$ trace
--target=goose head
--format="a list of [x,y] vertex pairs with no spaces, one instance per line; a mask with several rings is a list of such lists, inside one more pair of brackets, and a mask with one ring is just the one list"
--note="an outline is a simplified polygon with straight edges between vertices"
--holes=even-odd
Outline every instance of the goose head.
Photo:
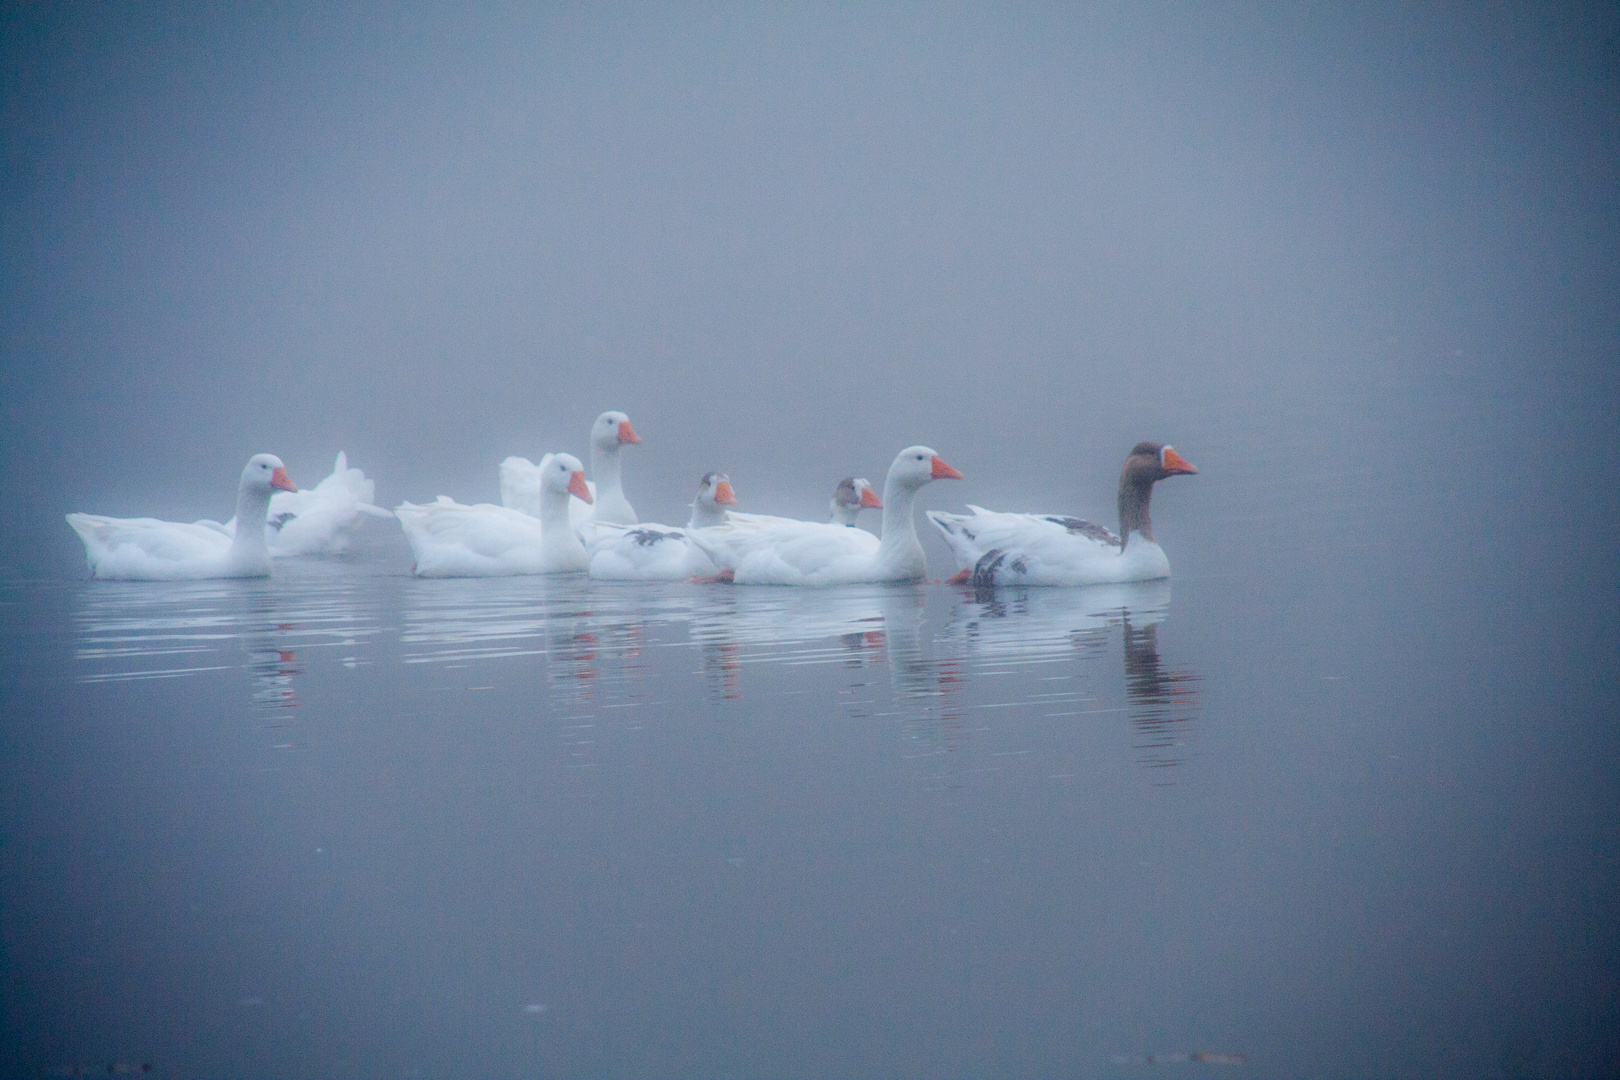
[[623,444],[637,444],[642,441],[635,431],[628,416],[621,411],[610,410],[601,414],[593,425],[591,435],[593,447],[600,452],[614,452]]
[[579,459],[567,453],[552,454],[540,480],[547,490],[576,497],[588,505],[595,500],[586,484],[583,466]]
[[737,505],[737,500],[726,474],[717,472],[709,472],[702,477],[696,497],[692,506],[691,525],[695,527],[711,526],[726,523],[725,507]]
[[831,502],[833,521],[853,526],[860,510],[865,508],[882,509],[882,501],[873,490],[869,481],[864,478],[847,477],[839,482]]
[[1122,470],[1118,498],[1121,543],[1128,547],[1132,532],[1138,533],[1147,541],[1154,542],[1150,506],[1153,485],[1160,480],[1176,475],[1197,473],[1198,469],[1168,445],[1144,440],[1133,447]]
[[734,506],[738,504],[727,475],[719,472],[709,472],[702,477],[696,501],[725,506]]
[[909,490],[915,491],[935,479],[962,479],[962,474],[945,462],[929,447],[919,445],[909,447],[899,453],[888,471],[886,486],[894,484]]
[[267,499],[274,490],[295,492],[299,490],[289,476],[281,459],[273,454],[258,454],[251,458],[244,469],[241,478],[241,489],[262,493]]
[[1196,474],[1199,470],[1168,445],[1150,441],[1143,441],[1134,446],[1124,466],[1124,474],[1137,484],[1151,484],[1170,476],[1184,474]]

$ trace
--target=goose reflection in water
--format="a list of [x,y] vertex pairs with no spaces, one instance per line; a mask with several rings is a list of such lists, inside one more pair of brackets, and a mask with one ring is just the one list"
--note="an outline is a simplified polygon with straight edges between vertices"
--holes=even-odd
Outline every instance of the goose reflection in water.
[[297,666],[297,650],[292,646],[303,627],[296,623],[280,622],[276,610],[262,600],[253,605],[252,615],[243,623],[238,643],[246,658],[243,666],[249,677],[251,702],[257,710],[267,714],[266,719],[275,720],[277,710],[301,707],[294,680],[303,670]]
[[1130,718],[1141,740],[1136,746],[1144,767],[1162,769],[1182,764],[1186,759],[1184,732],[1189,728],[1198,700],[1201,678],[1193,672],[1165,672],[1161,664],[1157,639],[1158,621],[1135,627],[1128,611],[1122,617],[1127,698],[1130,704]]
[[[1104,658],[1117,627],[1123,638],[1125,709],[1138,739],[1133,745],[1144,768],[1167,769],[1186,761],[1185,743],[1198,703],[1201,677],[1188,671],[1164,671],[1156,634],[1168,616],[1171,594],[1168,580],[1133,584],[1079,588],[977,588],[964,595],[955,630],[967,655],[1020,671],[1028,666],[1083,661],[1078,675],[1088,675],[1093,662]],[[1095,708],[1100,695],[1079,690],[1031,696],[1063,708],[1046,716],[1101,714],[1114,710]]]
[[969,733],[966,692],[971,684],[971,670],[956,642],[945,636],[929,633],[928,590],[917,586],[892,586],[885,599],[885,632],[892,696],[903,718],[907,745],[906,757],[923,762],[924,779],[954,787],[961,782],[952,755],[965,748]]
[[589,606],[582,606],[583,598],[560,604],[546,613],[545,647],[547,678],[558,704],[581,707],[606,701],[623,708],[643,702],[647,697],[646,654],[649,636],[663,616],[612,602],[612,598],[591,597]]
[[853,586],[826,590],[763,586],[743,589],[719,585],[694,590],[687,616],[689,638],[702,649],[704,668],[712,699],[741,700],[743,696],[743,671],[748,664],[771,663],[795,666],[835,663],[859,667],[883,651],[888,622],[884,606],[885,586]]
[[78,676],[80,683],[93,683],[182,677],[230,667],[220,648],[235,636],[237,621],[230,604],[234,582],[208,581],[153,585],[144,583],[95,583],[80,589],[75,617],[76,658],[89,668]]
[[299,651],[321,648],[341,650],[341,661],[350,668],[364,662],[364,647],[378,631],[374,617],[354,601],[354,584],[340,574],[315,570],[290,589],[282,582],[224,580],[170,583],[98,583],[83,590],[74,620],[78,646],[75,655],[91,669],[79,675],[79,682],[98,683],[181,678],[241,668],[250,676],[249,700],[258,708],[283,708],[299,703],[293,680],[303,670],[296,665]]
[[175,583],[131,583],[108,589],[103,582],[83,591],[75,619],[79,659],[89,670],[79,675],[79,682],[104,684],[204,677],[235,683],[245,675],[245,699],[234,686],[225,690],[225,699],[243,703],[239,717],[268,732],[267,749],[290,750],[299,744],[284,729],[292,727],[303,702],[298,688],[308,654],[323,650],[349,670],[369,662],[367,648],[379,630],[374,611],[365,609],[356,598],[357,583],[339,569],[314,568],[283,574],[294,581],[226,580]]
[[742,648],[734,636],[732,625],[737,616],[738,590],[723,587],[704,589],[695,602],[693,618],[688,626],[689,637],[699,648],[707,696],[710,701],[740,701],[742,697]]

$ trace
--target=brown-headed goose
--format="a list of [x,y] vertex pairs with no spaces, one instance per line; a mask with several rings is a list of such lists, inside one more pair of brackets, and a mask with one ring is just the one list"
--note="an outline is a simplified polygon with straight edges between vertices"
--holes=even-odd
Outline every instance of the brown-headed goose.
[[1170,476],[1197,473],[1197,469],[1168,445],[1144,441],[1133,447],[1122,471],[1118,494],[1120,536],[1102,526],[1068,516],[993,512],[970,504],[967,516],[931,511],[927,515],[944,536],[962,568],[952,581],[977,585],[1078,585],[1143,581],[1169,577],[1169,560],[1153,536],[1150,508],[1153,484]]
[[[863,509],[882,509],[883,503],[872,490],[870,482],[863,478],[846,477],[839,482],[829,503],[831,523],[852,527],[856,525],[859,512]],[[785,518],[779,516],[740,512],[734,512],[729,515],[731,520],[741,523],[754,524],[787,522],[802,523],[802,519]]]
[[870,482],[864,478],[847,477],[839,482],[830,503],[831,519],[834,523],[850,527],[855,526],[860,511],[865,508],[882,509],[883,503],[872,489]]

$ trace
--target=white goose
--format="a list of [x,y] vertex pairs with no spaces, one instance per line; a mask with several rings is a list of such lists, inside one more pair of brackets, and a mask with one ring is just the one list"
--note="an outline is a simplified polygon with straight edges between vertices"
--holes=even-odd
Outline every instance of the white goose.
[[[595,479],[587,485],[596,501],[589,510],[582,504],[570,504],[570,521],[577,532],[589,521],[619,524],[637,524],[638,518],[623,493],[619,453],[622,445],[641,443],[627,415],[619,411],[611,410],[601,414],[592,425],[590,436],[591,469]],[[503,506],[539,517],[541,478],[548,464],[549,455],[537,465],[525,458],[513,456],[506,459],[500,464],[500,480]]]
[[[372,504],[376,485],[358,468],[349,468],[345,452],[339,451],[332,472],[313,488],[296,491],[279,491],[272,496],[268,508],[266,541],[271,555],[276,558],[310,554],[340,554],[346,549],[354,531],[364,516],[392,518],[392,512]],[[232,518],[222,527],[234,537],[236,520]]]
[[150,518],[120,519],[79,513],[67,514],[67,520],[83,541],[92,575],[101,579],[160,580],[268,576],[271,572],[271,556],[266,544],[265,527],[269,505],[275,490],[297,492],[280,458],[270,454],[257,454],[249,460],[240,478],[235,519],[247,527],[235,538],[215,522],[175,523]]
[[395,510],[416,559],[414,573],[427,577],[500,576],[586,570],[589,561],[585,548],[568,523],[570,497],[592,502],[580,461],[570,454],[551,454],[544,459],[538,519],[517,510],[486,504],[467,506],[442,496],[429,505],[403,503]]
[[916,581],[927,575],[926,558],[915,531],[913,504],[917,491],[934,479],[962,477],[926,446],[912,446],[900,452],[888,471],[882,500],[884,505],[881,540],[867,531],[834,523],[815,523],[776,518],[745,522],[734,519],[731,525],[691,532],[692,539],[738,584],[822,585],[871,582]]
[[1168,445],[1144,441],[1133,448],[1121,474],[1118,497],[1120,536],[1099,525],[1068,516],[993,512],[970,504],[968,516],[930,511],[927,515],[945,537],[962,569],[951,581],[979,585],[1079,585],[1144,581],[1169,577],[1169,561],[1153,535],[1149,508],[1154,483],[1172,475],[1195,474],[1198,470]]
[[593,578],[618,580],[681,581],[716,575],[717,568],[707,554],[690,539],[690,531],[724,525],[728,518],[727,507],[737,505],[735,496],[726,474],[711,472],[702,477],[687,528],[641,524],[630,526],[599,524],[595,526],[595,542],[591,549],[589,572]]

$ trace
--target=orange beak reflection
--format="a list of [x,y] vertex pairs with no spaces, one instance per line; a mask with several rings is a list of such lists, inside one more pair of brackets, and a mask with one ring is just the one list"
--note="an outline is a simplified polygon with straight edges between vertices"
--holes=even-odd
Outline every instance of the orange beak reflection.
[[[880,499],[870,487],[862,489],[860,501],[859,505],[864,508],[868,508],[881,509],[883,505]],[[939,462],[939,458],[935,458],[935,462]]]
[[295,493],[299,490],[296,485],[290,478],[284,467],[277,466],[273,471],[271,479],[271,486],[276,489]]
[[592,504],[594,499],[586,483],[583,471],[575,471],[571,473],[567,491],[587,504]]
[[620,422],[618,430],[618,439],[620,443],[638,444],[642,441],[633,428],[629,420],[625,420]]
[[1168,474],[1196,474],[1199,470],[1170,447],[1166,445],[1162,452],[1162,466]]
[[715,500],[718,504],[730,506],[738,505],[732,488],[728,481],[720,481],[717,485],[715,491]]
[[964,475],[936,455],[932,460],[932,479],[962,479]]

